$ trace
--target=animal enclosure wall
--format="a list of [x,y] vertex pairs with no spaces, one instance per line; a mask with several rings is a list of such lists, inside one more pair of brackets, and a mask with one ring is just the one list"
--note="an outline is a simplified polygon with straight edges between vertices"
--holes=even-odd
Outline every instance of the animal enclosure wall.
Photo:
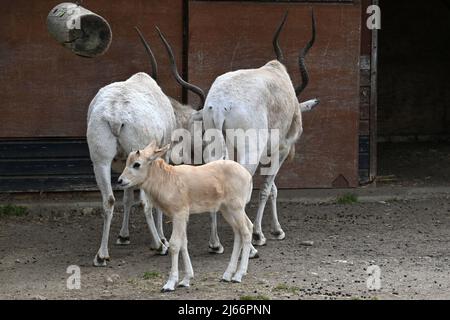
[[[311,35],[310,9],[314,8],[318,22],[317,41],[307,58],[311,80],[301,99],[320,98],[321,104],[315,111],[304,115],[304,133],[298,145],[295,162],[285,165],[278,179],[278,185],[283,188],[354,187],[358,185],[358,143],[360,111],[359,64],[360,58],[362,1],[226,1],[146,0],[84,1],[83,6],[107,19],[114,33],[111,47],[105,55],[93,59],[79,58],[57,44],[46,31],[45,20],[47,13],[59,2],[50,0],[34,1],[1,1],[0,24],[0,86],[0,111],[3,119],[0,128],[0,163],[0,191],[83,190],[96,188],[85,142],[86,116],[89,102],[101,87],[112,82],[124,80],[137,71],[151,72],[149,61],[133,27],[138,25],[151,43],[160,66],[159,71],[163,91],[181,100],[183,93],[170,74],[166,54],[153,28],[157,24],[165,33],[175,50],[179,67],[190,81],[208,89],[215,78],[222,73],[241,68],[257,68],[275,57],[270,41],[283,13],[289,8],[289,19],[280,41],[288,62],[287,66],[295,85],[300,81],[297,62],[299,49],[305,45]],[[189,102],[195,102],[194,97],[189,96]]]
[[205,88],[209,87],[216,77],[225,72],[245,68],[257,68],[274,58],[271,40],[275,29],[285,11],[289,9],[289,17],[279,42],[285,53],[288,70],[295,85],[300,83],[299,70],[297,62],[299,51],[311,38],[311,24],[310,11],[313,7],[318,24],[317,33],[317,40],[306,59],[311,77],[309,86],[299,99],[304,100],[319,97],[322,103],[313,112],[304,114],[304,132],[297,146],[297,153],[294,162],[285,164],[277,180],[280,187],[291,188],[350,186],[358,186],[358,135],[359,113],[359,74],[360,28],[361,10],[359,4],[322,4],[314,5],[301,3],[289,4],[269,3],[213,2],[191,1],[189,8],[189,79]]
[[154,25],[159,25],[173,45],[178,55],[178,61],[181,65],[182,37],[182,1],[135,0],[131,1],[121,0],[110,1],[106,0],[85,1],[84,5],[107,19],[113,31],[113,39],[110,49],[105,55],[92,59],[75,56],[69,51],[59,46],[47,32],[46,19],[48,12],[59,2],[52,0],[29,1],[25,0],[9,1],[2,0],[1,4],[0,21],[0,63],[2,71],[0,75],[0,94],[2,121],[0,128],[0,138],[74,137],[84,137],[86,130],[86,116],[90,101],[101,87],[112,82],[124,80],[134,73],[141,71],[150,72],[150,65],[144,49],[137,36],[134,26],[138,26],[151,42],[160,63],[161,82],[166,92],[177,98],[181,98],[181,89],[174,82],[168,72],[168,65],[164,50],[154,30]]

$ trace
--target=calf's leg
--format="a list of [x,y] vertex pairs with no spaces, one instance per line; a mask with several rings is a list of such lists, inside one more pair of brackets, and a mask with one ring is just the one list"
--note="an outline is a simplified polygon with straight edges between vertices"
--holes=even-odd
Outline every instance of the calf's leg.
[[232,281],[240,283],[242,281],[242,277],[247,273],[249,258],[251,248],[251,244],[252,230],[248,226],[246,213],[242,210],[238,219],[238,223],[237,224],[239,233],[241,237],[242,241],[242,249],[241,258],[238,270],[233,276]]
[[183,243],[181,249],[182,258],[184,267],[185,274],[183,280],[177,285],[180,287],[189,287],[190,285],[190,281],[194,276],[194,274],[191,262],[188,251],[187,244],[188,243],[187,239],[187,235],[186,233],[184,234]]
[[174,291],[179,279],[178,263],[179,253],[181,248],[183,244],[183,240],[186,232],[187,218],[188,213],[175,213],[172,220],[173,228],[172,234],[169,243],[169,250],[172,264],[170,273],[169,278],[162,289],[163,293],[164,292]]

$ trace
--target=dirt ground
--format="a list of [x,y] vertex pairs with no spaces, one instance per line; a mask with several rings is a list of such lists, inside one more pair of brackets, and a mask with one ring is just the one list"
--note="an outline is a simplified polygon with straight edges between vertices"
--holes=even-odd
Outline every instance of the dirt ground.
[[379,169],[378,175],[383,177],[388,177],[387,184],[391,186],[413,187],[434,186],[450,186],[450,142],[414,142],[412,143],[382,143],[378,144],[378,161]]
[[[267,245],[259,248],[260,258],[251,260],[248,274],[241,284],[219,282],[229,260],[232,246],[231,230],[221,218],[219,230],[225,250],[224,255],[212,255],[207,252],[209,229],[209,215],[192,216],[188,228],[189,247],[195,275],[190,288],[180,288],[172,293],[161,293],[160,290],[169,271],[170,261],[167,256],[158,256],[149,249],[149,236],[143,215],[137,208],[131,216],[131,245],[122,248],[113,244],[120,228],[121,214],[116,214],[112,227],[110,250],[111,260],[107,268],[92,267],[92,260],[100,244],[102,220],[99,210],[55,211],[41,216],[11,217],[0,218],[0,298],[5,299],[263,299],[450,299],[450,202],[448,197],[427,200],[342,204],[306,204],[287,202],[279,204],[280,221],[287,236],[283,241],[270,240],[269,225],[263,226],[268,240]],[[66,270],[69,265],[78,265],[81,269],[81,290],[69,290],[66,286],[67,275]],[[381,290],[368,291],[366,269],[372,265],[379,265],[381,273]],[[254,218],[256,206],[252,204],[248,211],[249,217]],[[312,246],[301,245],[303,241],[314,241]],[[269,212],[266,212],[265,221],[270,221]]]

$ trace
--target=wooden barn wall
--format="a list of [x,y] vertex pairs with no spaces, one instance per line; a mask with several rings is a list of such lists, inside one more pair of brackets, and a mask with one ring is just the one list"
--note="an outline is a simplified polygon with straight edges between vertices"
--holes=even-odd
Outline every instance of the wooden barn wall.
[[175,83],[168,71],[168,59],[153,26],[158,24],[164,32],[178,54],[178,62],[182,64],[183,0],[107,0],[85,1],[83,5],[106,18],[109,22],[113,31],[113,39],[110,49],[105,55],[92,59],[79,57],[57,44],[48,33],[46,27],[46,18],[51,9],[62,1],[48,0],[37,1],[21,0],[10,1],[2,0],[0,15],[0,99],[0,111],[2,122],[0,129],[0,138],[77,137],[84,137],[86,129],[86,115],[90,101],[101,87],[112,82],[125,80],[134,73],[141,71],[151,72],[149,61],[133,26],[138,26],[150,41],[159,60],[161,83],[167,93],[181,99],[181,89]]
[[[304,114],[304,133],[296,148],[297,152],[293,163],[286,163],[277,179],[277,186],[284,188],[308,188],[353,187],[358,186],[358,137],[359,115],[359,71],[361,8],[360,3],[347,4],[276,3],[191,1],[189,8],[189,80],[207,89],[215,78],[225,72],[242,68],[253,68],[261,66],[274,57],[271,41],[274,31],[286,9],[289,9],[289,17],[281,37],[280,42],[286,56],[288,70],[295,84],[299,84],[299,73],[297,63],[299,49],[310,39],[311,33],[310,7],[314,8],[318,24],[317,41],[307,58],[310,75],[310,84],[301,97],[301,101],[316,97],[320,98],[321,103],[314,111]],[[196,101],[192,95],[190,101]]]
[[106,18],[110,22],[113,32],[113,41],[106,55],[93,59],[78,57],[56,43],[46,31],[46,15],[59,1],[12,1],[0,0],[2,7],[0,14],[0,111],[2,123],[0,127],[0,192],[13,191],[91,190],[96,188],[85,140],[86,116],[89,103],[99,88],[112,82],[124,80],[134,73],[141,71],[150,72],[150,65],[146,54],[133,28],[139,26],[150,42],[158,60],[161,84],[165,92],[180,100],[183,92],[170,75],[166,54],[154,30],[154,25],[160,25],[176,52],[178,64],[190,81],[208,89],[215,77],[230,70],[259,67],[274,57],[271,42],[273,32],[285,10],[289,9],[288,23],[281,37],[281,44],[287,58],[289,71],[295,84],[299,84],[299,75],[296,63],[299,49],[308,41],[311,34],[310,8],[314,7],[318,24],[317,41],[307,58],[311,80],[301,99],[320,98],[322,103],[312,112],[304,114],[304,133],[297,147],[297,154],[294,162],[284,166],[278,179],[278,186],[284,188],[356,187],[358,183],[358,157],[359,97],[361,1],[260,1],[114,0],[84,1],[83,5]]

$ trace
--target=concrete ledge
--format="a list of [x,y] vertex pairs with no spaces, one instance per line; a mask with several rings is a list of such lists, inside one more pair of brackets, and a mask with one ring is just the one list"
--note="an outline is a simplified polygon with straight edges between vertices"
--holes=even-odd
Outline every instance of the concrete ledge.
[[[409,200],[418,200],[438,198],[443,198],[450,199],[450,186],[442,186],[438,187],[369,187],[353,189],[305,189],[279,190],[278,197],[278,202],[283,203],[299,203],[307,205],[312,204],[331,204],[336,203],[336,199],[345,194],[352,194],[358,197],[358,202],[366,203],[371,202]],[[101,196],[98,192],[72,193],[45,194],[21,194],[4,196],[0,197],[0,205],[11,204],[28,208],[30,213],[35,214],[54,214],[62,211],[66,214],[72,212],[77,212],[82,214],[101,213],[102,209]],[[116,208],[122,209],[122,195],[120,191],[115,194],[117,202]],[[254,190],[252,198],[252,203],[257,205],[259,190]],[[138,194],[134,199],[138,200]]]
[[278,196],[279,202],[293,202],[309,204],[320,203],[335,203],[337,198],[345,194],[355,194],[358,198],[358,202],[375,202],[384,201],[407,200],[416,200],[438,198],[447,197],[445,198],[450,198],[450,186],[443,186],[439,187],[371,187],[352,189],[312,189],[290,190],[280,190]]

